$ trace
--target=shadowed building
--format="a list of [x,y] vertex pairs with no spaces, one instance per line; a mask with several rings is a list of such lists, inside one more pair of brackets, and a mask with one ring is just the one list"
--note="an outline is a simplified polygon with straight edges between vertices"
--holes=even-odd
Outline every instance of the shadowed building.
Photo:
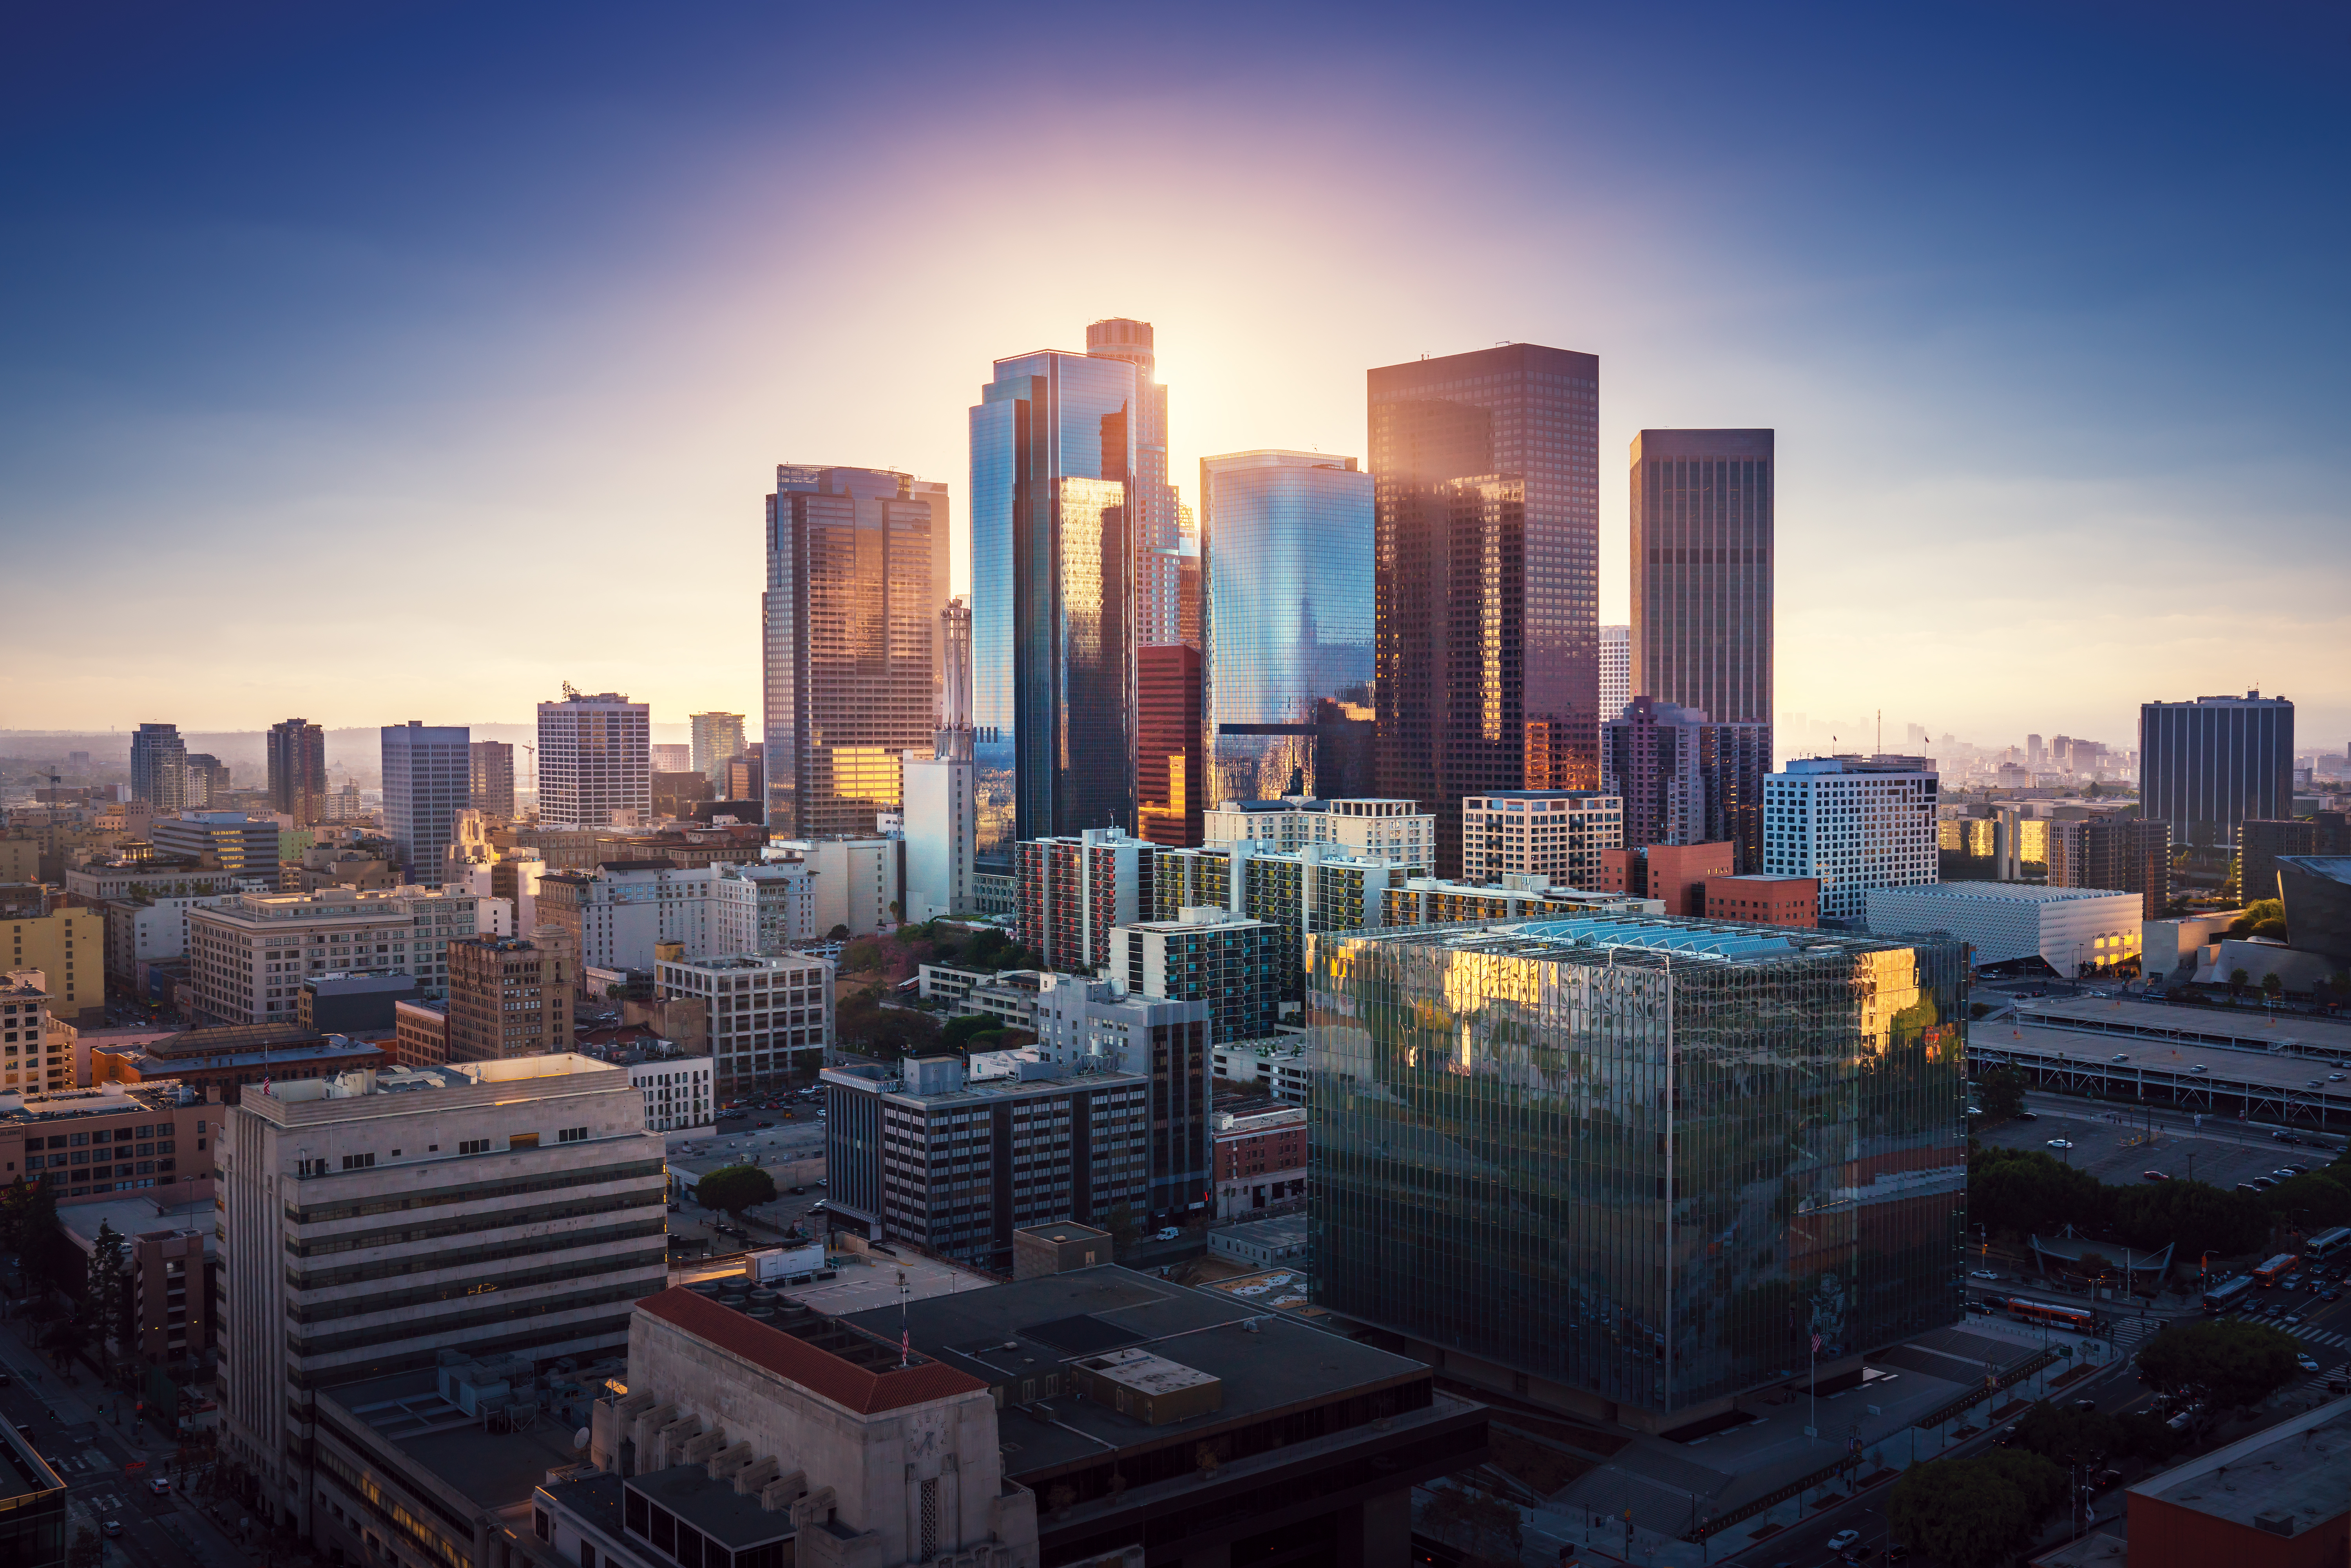
[[2142,817],[2169,825],[2172,843],[2199,846],[2234,844],[2241,825],[2250,820],[2282,820],[2292,816],[2294,742],[2293,702],[2249,691],[2245,696],[2200,696],[2190,702],[2142,704],[2140,720],[2140,783]]
[[1631,693],[1706,712],[1715,722],[1767,727],[1764,766],[1768,772],[1773,685],[1774,434],[1770,429],[1642,430],[1631,446]]
[[1202,661],[1199,650],[1178,643],[1138,649],[1137,777],[1138,837],[1172,849],[1200,844],[1207,783],[1202,744]]

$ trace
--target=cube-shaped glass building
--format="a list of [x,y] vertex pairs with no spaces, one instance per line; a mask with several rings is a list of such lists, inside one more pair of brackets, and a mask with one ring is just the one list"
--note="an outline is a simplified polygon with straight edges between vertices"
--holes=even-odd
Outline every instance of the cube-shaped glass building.
[[1317,1302],[1341,1317],[1403,1337],[1409,1348],[1469,1381],[1564,1409],[1657,1429],[1705,1418],[1746,1392],[1791,1378],[1850,1371],[1862,1352],[1960,1318],[1965,1197],[1967,956],[1959,941],[1884,939],[1685,919],[1630,915],[1311,936],[1308,1012],[1312,1062],[1311,1218]]

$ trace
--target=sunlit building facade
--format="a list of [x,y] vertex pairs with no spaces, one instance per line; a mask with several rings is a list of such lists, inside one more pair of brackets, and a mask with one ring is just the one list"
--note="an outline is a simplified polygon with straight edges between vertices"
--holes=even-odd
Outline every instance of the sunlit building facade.
[[1374,496],[1376,794],[1416,800],[1437,815],[1438,873],[1459,874],[1462,796],[1510,789],[1589,789],[1598,787],[1597,357],[1527,343],[1373,369],[1367,384]]
[[1318,1304],[1343,1318],[1394,1333],[1447,1373],[1565,1411],[1656,1430],[1723,1411],[1741,1394],[1806,1372],[1814,1334],[1823,1375],[1858,1366],[1862,1352],[1959,1319],[1964,1236],[1966,953],[1955,940],[1888,941],[1643,916],[1599,917],[1314,936],[1310,950],[1308,1040],[1313,1074],[1310,1228]]
[[1214,800],[1273,800],[1286,796],[1356,797],[1374,794],[1374,482],[1354,459],[1309,452],[1262,450],[1205,457],[1200,465],[1207,722]]

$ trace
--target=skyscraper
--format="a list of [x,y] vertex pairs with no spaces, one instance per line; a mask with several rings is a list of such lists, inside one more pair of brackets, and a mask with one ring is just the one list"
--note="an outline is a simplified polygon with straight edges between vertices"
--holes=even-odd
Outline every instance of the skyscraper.
[[1171,849],[1196,846],[1201,842],[1202,815],[1209,785],[1202,747],[1202,659],[1198,649],[1179,643],[1138,649],[1137,779],[1138,837]]
[[[2141,894],[2144,919],[2160,920],[2170,900],[2170,829],[2166,822],[2118,818],[2047,822],[2047,884],[2053,887],[2110,890]],[[2273,865],[2264,879],[2244,878],[2245,899],[2275,896]]]
[[[1129,361],[1046,350],[997,361],[980,402],[970,410],[975,728],[982,796],[979,856],[999,867],[1009,862],[1012,842],[1134,824],[1134,683],[1130,516],[1139,369]],[[987,799],[997,789],[1009,789],[1012,809],[1006,814]]]
[[470,792],[473,807],[502,821],[512,821],[516,815],[516,788],[513,745],[496,741],[472,742],[469,747]]
[[905,920],[915,922],[972,912],[977,814],[971,722],[970,612],[962,598],[953,598],[941,612],[944,662],[937,727],[930,751],[908,750],[902,760],[905,858]]
[[130,767],[132,799],[151,803],[159,814],[186,808],[186,747],[174,725],[166,723],[141,723],[131,739]]
[[185,797],[188,809],[205,809],[223,804],[232,786],[230,770],[215,755],[190,752],[185,758]]
[[1769,429],[1642,430],[1631,448],[1632,694],[1704,711],[1717,723],[1771,726],[1773,686],[1774,432]]
[[1600,716],[1603,723],[1618,717],[1632,696],[1630,625],[1604,625],[1599,629],[1599,664]]
[[1375,480],[1375,669],[1378,794],[1416,800],[1437,814],[1438,873],[1458,875],[1462,795],[1517,788],[1589,789],[1598,786],[1597,502],[1597,357],[1525,343],[1369,371],[1370,466]]
[[932,504],[910,475],[885,470],[779,464],[775,492],[767,501],[768,590],[763,597],[765,788],[768,826],[782,838],[872,834],[879,813],[898,810],[903,801],[902,753],[932,747],[936,727],[936,677],[942,599],[935,597]]
[[563,700],[537,706],[538,748],[536,757],[538,817],[542,828],[606,828],[619,820],[615,813],[635,811],[640,821],[651,809],[649,704],[631,703],[625,694],[582,695],[565,684]]
[[1124,361],[1136,366],[1136,400],[1131,430],[1133,476],[1132,508],[1134,641],[1138,646],[1182,643],[1182,528],[1176,493],[1169,482],[1167,389],[1155,382],[1155,332],[1151,323],[1126,319],[1108,319],[1088,324],[1087,350],[1090,357]]
[[2291,818],[2294,744],[2293,703],[2285,698],[2262,698],[2257,690],[2243,696],[2199,696],[2192,702],[2152,702],[2142,705],[2139,730],[2141,817],[2168,824],[2173,845],[2233,845],[2240,827],[2245,821]]
[[405,725],[382,727],[381,733],[384,830],[396,849],[403,880],[425,886],[439,886],[447,849],[455,841],[457,814],[470,806],[470,734],[466,727],[426,727],[418,719]]
[[1213,800],[1272,799],[1296,794],[1343,799],[1374,794],[1374,480],[1351,458],[1308,452],[1261,450],[1207,457],[1201,461],[1200,497],[1204,592],[1203,632],[1210,797]]
[[1770,875],[1817,878],[1820,885],[1818,911],[1823,919],[1856,920],[1864,916],[1869,890],[1935,883],[1939,880],[1937,816],[1938,779],[1932,762],[1922,756],[1854,756],[1794,759],[1764,780],[1763,873]]
[[1623,798],[1624,848],[1729,842],[1735,845],[1735,872],[1752,875],[1762,869],[1762,812],[1764,779],[1770,774],[1769,727],[1765,725],[1714,723],[1705,712],[1641,695],[1625,703],[1624,713],[1603,725],[1603,788]]
[[740,714],[713,711],[690,716],[692,768],[711,779],[715,786],[723,782],[723,766],[731,758],[744,754],[746,744],[744,716]]
[[308,827],[322,821],[327,786],[322,727],[298,717],[281,722],[269,730],[266,743],[267,787],[273,809],[292,818],[297,827]]

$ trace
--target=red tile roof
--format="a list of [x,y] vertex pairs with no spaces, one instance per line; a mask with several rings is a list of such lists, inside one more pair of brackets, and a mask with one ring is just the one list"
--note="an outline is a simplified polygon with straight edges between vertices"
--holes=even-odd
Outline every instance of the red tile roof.
[[674,1287],[639,1301],[638,1308],[729,1354],[758,1365],[853,1412],[869,1415],[987,1389],[986,1383],[936,1361],[924,1361],[907,1368],[873,1372],[688,1290]]

